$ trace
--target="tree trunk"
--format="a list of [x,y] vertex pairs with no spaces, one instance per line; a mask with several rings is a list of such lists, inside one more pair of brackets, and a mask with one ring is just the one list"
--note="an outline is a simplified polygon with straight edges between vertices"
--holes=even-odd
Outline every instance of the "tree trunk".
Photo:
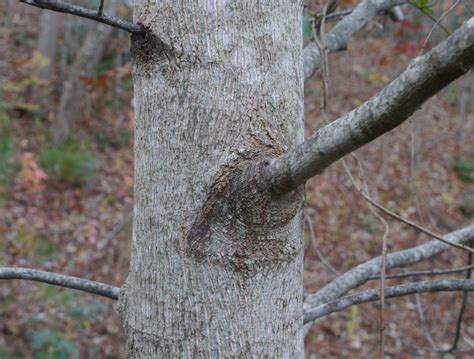
[[47,11],[42,11],[39,22],[40,24],[40,32],[38,38],[38,46],[37,50],[50,61],[48,65],[42,68],[39,74],[42,79],[51,79],[54,67],[53,65],[55,60],[58,43],[58,37],[63,18],[63,15],[59,13]]
[[[43,80],[47,85],[53,80],[54,70],[54,66],[57,50],[59,33],[62,25],[63,18],[62,14],[48,11],[45,11],[40,14],[39,25],[40,31],[38,37],[38,42],[37,51],[50,62],[38,72],[39,79]],[[43,87],[36,86],[33,88],[32,97],[32,101],[36,103],[49,103],[49,98],[51,91],[51,86],[41,86]]]
[[[65,139],[70,135],[72,125],[81,117],[81,110],[82,100],[85,93],[85,88],[80,76],[91,76],[92,72],[99,63],[108,44],[108,40],[115,28],[98,22],[91,22],[91,26],[69,70],[68,75],[63,85],[57,116],[57,121],[55,125],[52,129],[52,136],[55,142]],[[105,12],[109,15],[115,15],[117,9],[119,4],[118,0],[106,2]]]
[[127,337],[128,358],[162,358],[241,357],[297,358],[303,356],[302,278],[303,260],[303,188],[278,197],[267,191],[259,179],[260,167],[268,164],[268,160],[303,141],[303,85],[301,55],[302,44],[301,29],[302,2],[293,0],[235,1],[180,0],[166,1],[135,0],[135,21],[144,24],[150,31],[146,38],[132,38],[136,116],[135,149],[135,197],[133,245],[129,276],[120,303]]

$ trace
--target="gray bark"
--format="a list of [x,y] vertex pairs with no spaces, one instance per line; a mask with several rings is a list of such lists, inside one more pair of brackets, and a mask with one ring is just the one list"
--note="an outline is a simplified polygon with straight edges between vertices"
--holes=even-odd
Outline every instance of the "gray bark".
[[128,358],[197,358],[246,357],[295,358],[302,357],[303,343],[302,281],[303,255],[302,189],[276,199],[258,187],[251,180],[260,164],[303,141],[303,80],[301,68],[301,24],[302,2],[291,0],[237,1],[172,0],[158,2],[142,0],[135,3],[135,22],[144,24],[150,32],[146,39],[132,38],[136,116],[135,151],[135,195],[133,249],[126,290],[120,301],[127,335]]
[[35,281],[83,291],[117,300],[120,292],[120,288],[98,282],[76,277],[63,275],[55,273],[27,268],[0,268],[0,280],[15,279],[19,279]]
[[59,32],[61,28],[62,18],[63,18],[60,14],[53,12],[45,11],[41,13],[39,22],[40,26],[40,32],[38,38],[38,44],[37,51],[49,60],[49,64],[40,70],[39,75],[43,79],[51,79],[54,67],[53,65],[56,57]]
[[[91,74],[100,61],[106,48],[109,39],[112,33],[113,27],[97,22],[93,22],[87,34],[69,70],[66,80],[64,81],[57,116],[57,121],[52,130],[52,135],[55,142],[62,140],[69,137],[73,123],[77,121],[81,116],[81,106],[83,97],[85,93],[85,87],[83,83],[80,79],[81,76],[91,76]],[[107,1],[106,12],[111,15],[115,15],[117,8],[119,4],[118,0]]]
[[50,62],[39,70],[38,75],[39,79],[44,83],[40,85],[35,85],[32,89],[32,101],[35,103],[50,103],[49,99],[52,87],[49,83],[53,80],[54,74],[54,65],[56,58],[59,33],[62,26],[63,17],[57,13],[46,11],[41,13],[39,21],[39,30],[37,51]]
[[[474,280],[470,279],[444,279],[446,280],[416,282],[389,287],[384,288],[384,298],[391,298],[405,296],[412,294],[432,292],[455,291],[474,291]],[[376,289],[363,292],[341,298],[322,305],[313,307],[305,311],[305,317],[304,322],[308,323],[322,317],[335,312],[340,311],[354,305],[380,300],[380,290]]]

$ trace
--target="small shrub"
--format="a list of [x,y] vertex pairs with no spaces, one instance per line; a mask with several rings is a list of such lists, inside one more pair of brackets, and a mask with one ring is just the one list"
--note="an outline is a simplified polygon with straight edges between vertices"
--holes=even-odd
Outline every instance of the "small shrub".
[[466,159],[462,158],[457,158],[454,163],[454,167],[459,177],[463,180],[467,182],[474,183],[474,163]]
[[63,334],[45,329],[34,331],[31,340],[31,346],[39,351],[35,354],[35,359],[69,359],[77,357],[77,350],[74,343],[66,338]]
[[96,300],[85,303],[82,303],[70,308],[68,311],[71,315],[79,319],[93,321],[100,313],[104,311],[105,307],[103,303],[97,300]]
[[69,183],[76,186],[85,186],[91,183],[97,163],[96,158],[91,150],[83,144],[69,140],[58,143],[50,147],[43,149],[40,154],[40,161],[41,165],[46,171],[50,179]]

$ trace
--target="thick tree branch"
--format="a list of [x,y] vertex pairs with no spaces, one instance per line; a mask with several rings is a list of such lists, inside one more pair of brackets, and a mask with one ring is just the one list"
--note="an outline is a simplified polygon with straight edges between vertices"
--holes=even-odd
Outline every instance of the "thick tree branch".
[[297,147],[284,155],[271,160],[263,170],[263,182],[270,187],[274,193],[284,193],[292,190],[303,184],[310,178],[320,173],[332,163],[399,125],[412,115],[427,100],[450,83],[470,70],[474,64],[474,17],[428,53],[413,60],[405,71],[374,97],[346,115],[318,130],[313,136]]
[[68,276],[45,271],[26,268],[0,268],[0,280],[7,279],[21,279],[41,282],[63,287],[70,288],[83,291],[117,300],[120,292],[120,288],[98,282],[72,276]]
[[20,2],[37,7],[58,12],[71,14],[103,23],[126,31],[130,33],[143,36],[145,34],[145,30],[143,26],[129,22],[125,20],[107,15],[102,13],[101,8],[99,11],[87,9],[76,5],[66,3],[66,2],[58,0],[19,0]]
[[[353,10],[351,14],[339,22],[324,38],[323,45],[326,49],[327,53],[330,53],[346,49],[349,39],[357,32],[363,28],[378,14],[388,11],[397,6],[405,4],[407,0],[364,0]],[[304,78],[308,79],[321,64],[321,54],[318,45],[313,41],[305,47],[303,54],[303,68]]]
[[[346,272],[332,281],[314,294],[308,296],[305,304],[311,306],[318,306],[338,298],[353,289],[363,284],[373,276],[380,275],[381,265],[381,257],[377,257],[359,265]],[[430,258],[453,247],[436,240],[431,241],[415,247],[387,254],[386,263],[386,270],[408,266]],[[472,225],[445,235],[443,239],[456,243],[466,243],[474,238],[474,223]]]
[[[389,287],[384,290],[384,297],[387,298],[399,297],[417,293],[452,291],[474,291],[474,280],[470,279],[459,279],[457,280],[446,280],[417,282]],[[340,298],[325,304],[307,309],[304,313],[304,322],[305,324],[334,312],[340,311],[354,305],[380,300],[380,291],[375,289]]]

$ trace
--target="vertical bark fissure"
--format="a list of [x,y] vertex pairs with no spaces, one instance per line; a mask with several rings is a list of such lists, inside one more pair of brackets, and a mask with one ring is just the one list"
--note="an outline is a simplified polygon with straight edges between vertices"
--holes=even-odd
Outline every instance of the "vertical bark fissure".
[[190,357],[302,357],[302,232],[302,188],[278,199],[260,189],[256,180],[266,157],[278,155],[303,141],[303,81],[301,67],[301,2],[292,0],[239,1],[171,0],[157,2],[136,0],[134,22],[142,24],[150,31],[146,38],[132,40],[136,115],[135,160],[135,196],[133,249],[126,290],[120,301],[128,337],[129,358]]

